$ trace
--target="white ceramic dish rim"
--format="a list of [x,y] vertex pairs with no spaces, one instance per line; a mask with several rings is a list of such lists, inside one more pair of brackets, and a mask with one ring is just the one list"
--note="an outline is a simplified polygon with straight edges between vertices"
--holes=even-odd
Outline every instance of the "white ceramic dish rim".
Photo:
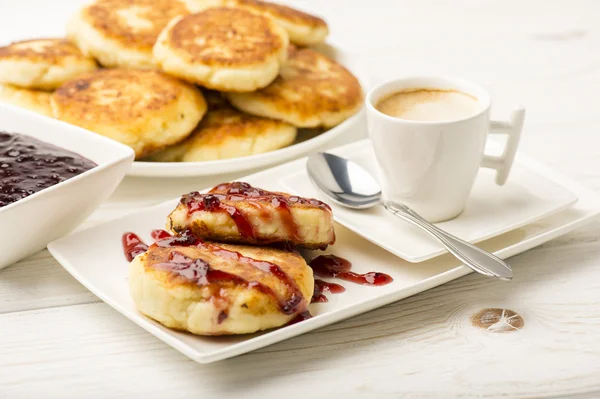
[[[0,103],[0,107],[3,107],[15,112],[28,114],[33,118],[46,118],[48,123],[54,123],[62,125],[66,128],[79,130],[82,138],[86,140],[97,141],[101,141],[120,150],[115,152],[115,159],[98,164],[94,167],[76,176],[46,188],[24,198],[0,208],[0,213],[7,212],[19,206],[26,204],[31,201],[50,192],[58,190],[65,186],[86,178],[90,175],[112,167],[117,164],[128,158],[133,159],[135,155],[133,150],[128,146],[81,128],[50,118],[38,114],[9,104]],[[11,132],[22,134],[44,142],[64,149],[62,146],[49,140],[40,139],[21,132]],[[83,154],[75,153],[85,158],[90,158]],[[2,128],[0,125],[0,132]],[[74,152],[67,149],[67,151]]]
[[[420,281],[411,286],[370,299],[357,306],[345,306],[314,317],[305,321],[273,331],[207,354],[203,354],[172,335],[168,330],[164,330],[137,313],[132,314],[95,287],[93,283],[83,278],[76,268],[55,249],[55,245],[66,239],[64,237],[49,244],[48,249],[58,262],[81,283],[101,299],[144,329],[198,363],[209,363],[249,352],[269,345],[357,315],[435,287],[473,272],[467,267],[462,265]],[[584,208],[585,214],[554,225],[545,230],[495,251],[496,256],[506,258],[528,250],[549,240],[564,234],[600,216],[600,206],[594,205]],[[575,193],[586,203],[600,203],[600,197],[594,192],[540,164],[523,156],[522,160],[530,168],[551,178]],[[132,213],[139,214],[170,204],[174,205],[178,198]],[[272,168],[247,177],[257,176],[272,172]]]

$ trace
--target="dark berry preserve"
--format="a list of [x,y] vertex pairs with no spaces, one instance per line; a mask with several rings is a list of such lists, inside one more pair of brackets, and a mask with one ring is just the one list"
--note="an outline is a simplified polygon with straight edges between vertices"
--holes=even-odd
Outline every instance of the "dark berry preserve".
[[0,208],[10,204],[51,186],[78,175],[96,166],[95,163],[77,154],[36,139],[26,135],[0,132]]
[[375,272],[370,272],[363,274],[359,274],[351,271],[351,262],[343,258],[333,255],[321,255],[313,259],[309,264],[315,274],[320,276],[337,278],[359,284],[373,286],[381,286],[393,282],[393,278],[385,273]]

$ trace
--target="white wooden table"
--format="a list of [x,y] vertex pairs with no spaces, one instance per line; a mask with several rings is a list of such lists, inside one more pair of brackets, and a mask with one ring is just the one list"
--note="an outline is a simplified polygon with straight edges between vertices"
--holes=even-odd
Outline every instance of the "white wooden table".
[[[370,313],[240,357],[209,365],[196,364],[128,321],[81,286],[44,251],[0,272],[0,398],[235,397],[425,397],[472,396],[535,397],[554,396],[600,397],[600,222],[594,224],[511,259],[516,277],[511,284],[472,275]],[[528,117],[522,150],[591,187],[600,190],[600,50],[600,2],[593,0],[463,0],[450,2],[427,0],[306,0],[293,3],[326,17],[332,27],[331,41],[362,57],[376,81],[407,73],[449,73],[463,76],[490,88],[495,98],[494,115],[504,117],[515,100],[528,105]],[[0,42],[23,37],[61,34],[63,23],[80,1],[0,0]],[[190,190],[201,188],[227,177],[191,179],[170,182],[127,178],[112,198],[87,224],[97,223]],[[511,308],[525,320],[523,328],[482,329],[472,324],[471,317],[484,308]]]

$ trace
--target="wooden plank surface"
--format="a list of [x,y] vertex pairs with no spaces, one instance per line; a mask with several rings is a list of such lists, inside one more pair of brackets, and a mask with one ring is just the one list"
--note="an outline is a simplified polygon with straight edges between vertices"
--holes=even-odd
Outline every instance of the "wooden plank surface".
[[[600,389],[600,347],[597,342],[600,329],[599,279],[589,279],[600,274],[598,232],[600,224],[596,223],[575,233],[511,259],[517,278],[509,284],[472,275],[378,310],[240,357],[209,365],[197,365],[140,329],[103,303],[94,303],[6,313],[0,316],[0,387],[7,398],[22,394],[39,397],[48,392],[60,392],[67,382],[79,388],[64,392],[65,397],[79,397],[83,394],[101,397],[108,387],[112,394],[127,396],[134,393],[160,397],[189,397],[190,392],[202,392],[210,397],[243,396],[258,392],[269,397],[291,387],[296,395],[310,395],[317,387],[320,395],[379,397],[390,392],[410,392],[420,396],[482,392],[494,396],[501,391],[510,396],[566,395]],[[511,331],[501,321],[487,330],[475,326],[470,317],[485,308],[512,309],[524,318],[522,329]]]

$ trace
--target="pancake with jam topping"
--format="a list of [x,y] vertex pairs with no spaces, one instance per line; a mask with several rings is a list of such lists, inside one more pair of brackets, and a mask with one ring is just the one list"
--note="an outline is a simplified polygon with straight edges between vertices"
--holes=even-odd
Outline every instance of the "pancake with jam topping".
[[313,271],[299,254],[271,248],[206,243],[192,236],[179,236],[161,239],[149,247],[146,252],[135,257],[130,265],[129,274],[130,293],[140,312],[168,327],[201,335],[244,334],[281,326],[291,321],[299,314],[306,311],[314,290]]
[[315,199],[308,199],[283,193],[271,192],[253,187],[244,182],[223,183],[213,188],[208,194],[192,193],[183,196],[175,210],[168,216],[167,227],[172,231],[178,233],[189,230],[192,234],[203,239],[223,242],[257,244],[291,243],[300,247],[312,249],[324,249],[335,242],[334,225],[332,211],[328,205]]
[[146,70],[104,69],[68,82],[51,95],[51,105],[55,117],[59,119],[113,139],[129,146],[135,150],[137,159],[146,156],[165,147],[176,143],[188,137],[206,112],[207,106],[203,96],[198,88],[156,71]]
[[47,39],[38,39],[15,42],[7,46],[0,47],[0,83],[9,84],[24,88],[43,90],[53,90],[67,81],[76,77],[81,74],[97,69],[97,63],[91,58],[86,56],[72,43],[63,39],[49,38]]
[[326,22],[321,18],[311,15],[290,7],[265,1],[255,0],[229,0],[227,4],[233,6],[249,10],[272,18],[287,32],[292,43],[303,46],[312,46],[323,42],[328,34],[328,27]]
[[152,48],[161,30],[174,18],[178,16],[188,14],[196,9],[193,1],[173,0],[97,0],[79,10],[72,18],[67,25],[67,35],[81,50],[84,54],[96,58],[104,67],[152,68],[154,66],[152,54]]
[[227,97],[233,106],[247,113],[264,117],[282,120],[298,127],[331,127],[340,123],[357,112],[362,106],[363,98],[361,86],[358,81],[349,71],[339,64],[316,51],[306,48],[300,49],[290,45],[288,60],[283,66],[277,79],[266,88],[249,93],[228,93]]
[[154,47],[153,53],[156,64],[165,72],[191,82],[214,90],[240,92],[252,91],[266,86],[277,77],[281,65],[287,56],[288,38],[287,33],[270,18],[241,9],[222,7],[217,7],[174,19],[161,33]]

